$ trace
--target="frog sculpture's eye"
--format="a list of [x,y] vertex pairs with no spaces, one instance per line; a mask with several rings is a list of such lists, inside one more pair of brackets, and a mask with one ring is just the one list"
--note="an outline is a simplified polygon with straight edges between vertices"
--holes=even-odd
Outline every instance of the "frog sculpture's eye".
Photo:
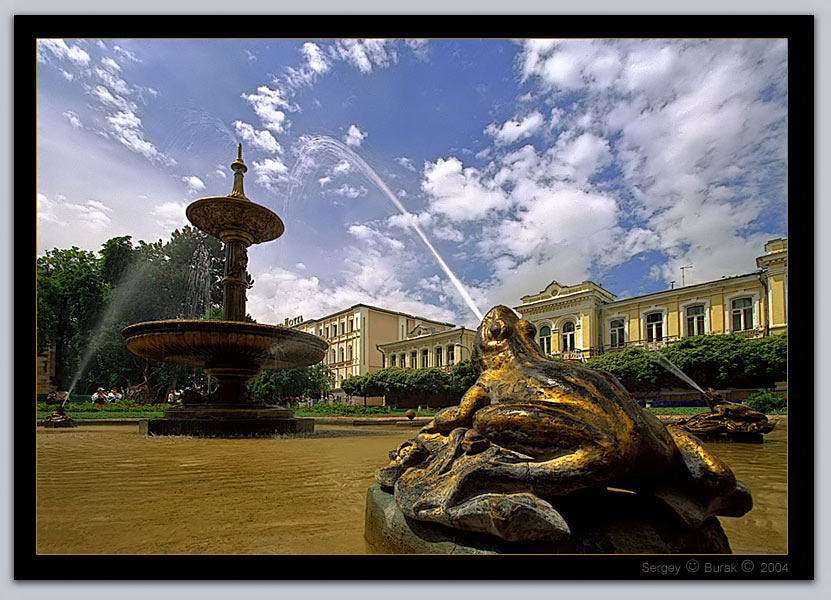
[[490,338],[495,341],[501,341],[509,338],[513,330],[513,326],[502,319],[493,319],[488,328],[488,333]]

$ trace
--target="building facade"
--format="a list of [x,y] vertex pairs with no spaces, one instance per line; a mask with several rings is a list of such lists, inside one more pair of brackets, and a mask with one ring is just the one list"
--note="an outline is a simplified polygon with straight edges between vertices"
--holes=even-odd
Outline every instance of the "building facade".
[[655,349],[671,344],[685,337],[700,335],[734,334],[753,338],[787,332],[787,239],[774,239],[765,244],[765,254],[757,258],[758,271],[750,273],[619,300],[611,292],[589,281],[572,286],[564,286],[554,281],[538,294],[521,297],[522,304],[514,308],[522,317],[536,325],[539,345],[549,355],[569,360],[585,360],[593,356],[634,346]]
[[323,362],[332,372],[335,378],[335,387],[339,388],[343,380],[350,377],[376,371],[384,367],[385,359],[379,345],[405,339],[409,333],[420,328],[436,332],[452,329],[455,325],[363,304],[357,304],[348,308],[318,319],[304,321],[300,317],[287,321],[287,325],[302,331],[322,337],[329,343],[329,348]]
[[464,327],[457,327],[437,331],[434,327],[419,325],[407,333],[406,337],[401,340],[380,345],[379,349],[383,356],[383,367],[428,368],[438,368],[448,370],[455,364],[470,357],[476,332]]

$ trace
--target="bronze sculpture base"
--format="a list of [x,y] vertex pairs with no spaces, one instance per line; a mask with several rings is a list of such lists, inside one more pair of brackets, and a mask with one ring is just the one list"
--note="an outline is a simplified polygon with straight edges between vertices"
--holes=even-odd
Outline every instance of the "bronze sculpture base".
[[382,554],[731,554],[728,540],[717,518],[711,517],[697,529],[687,525],[670,509],[652,497],[611,490],[590,494],[578,494],[572,499],[565,498],[556,507],[567,519],[572,530],[571,538],[563,541],[530,541],[509,542],[495,536],[456,529],[407,517],[399,509],[392,494],[383,490],[379,484],[368,489],[365,519],[365,538],[370,552]]
[[235,417],[209,418],[170,418],[148,419],[139,422],[139,433],[150,436],[183,436],[213,438],[234,438],[267,437],[278,435],[309,433],[314,432],[314,418],[294,418],[292,411],[278,410],[277,414],[288,413],[292,416],[278,416],[270,417],[262,414],[246,417],[243,410]]

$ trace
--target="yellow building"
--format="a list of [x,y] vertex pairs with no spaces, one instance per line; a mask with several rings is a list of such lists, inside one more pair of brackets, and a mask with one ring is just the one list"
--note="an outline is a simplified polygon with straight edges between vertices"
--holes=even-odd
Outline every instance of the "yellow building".
[[379,349],[384,355],[384,366],[391,367],[426,368],[439,368],[448,370],[455,364],[470,357],[476,332],[464,327],[439,330],[431,326],[419,325],[407,333],[406,338],[401,340],[380,345]]
[[539,293],[522,297],[522,304],[513,308],[536,326],[540,346],[549,355],[569,360],[585,360],[592,356],[633,346],[653,349],[671,344],[685,337],[698,335],[733,334],[749,337],[762,337],[787,331],[787,239],[774,239],[765,244],[765,254],[757,258],[758,271],[750,273],[619,300],[611,292],[589,281],[572,286],[564,286],[554,281]]
[[286,325],[321,337],[327,341],[330,346],[326,356],[322,362],[329,367],[335,377],[335,385],[339,388],[343,380],[350,377],[376,371],[384,367],[384,355],[379,349],[380,345],[404,339],[411,332],[421,327],[436,331],[452,329],[455,325],[363,304],[357,304],[348,308],[317,319],[305,321],[300,317],[286,320]]

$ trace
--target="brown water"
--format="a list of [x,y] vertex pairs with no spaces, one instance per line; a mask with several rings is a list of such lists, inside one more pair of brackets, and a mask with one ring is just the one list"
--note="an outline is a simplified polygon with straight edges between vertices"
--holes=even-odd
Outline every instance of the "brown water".
[[[318,424],[315,437],[288,439],[208,439],[141,436],[135,426],[84,426],[72,429],[37,429],[37,553],[48,554],[365,554],[363,534],[366,489],[374,483],[373,471],[387,463],[388,452],[415,433],[415,428],[347,427]],[[785,426],[780,424],[763,445],[715,444],[716,450],[752,490],[755,508],[741,519],[721,518],[735,553],[780,553],[786,551],[787,484]]]

